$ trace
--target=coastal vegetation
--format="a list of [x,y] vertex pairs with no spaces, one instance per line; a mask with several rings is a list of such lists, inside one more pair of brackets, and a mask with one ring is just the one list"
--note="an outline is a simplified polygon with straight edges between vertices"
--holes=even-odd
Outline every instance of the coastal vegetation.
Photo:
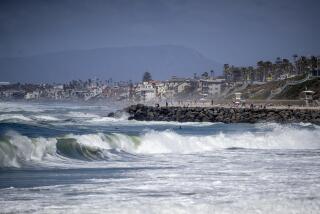
[[320,78],[316,78],[304,82],[300,84],[289,86],[281,93],[275,96],[274,99],[288,99],[292,100],[301,99],[302,94],[300,93],[303,91],[307,89],[313,91],[314,91],[313,98],[315,100],[319,100],[320,98]]
[[152,76],[151,76],[150,72],[145,72],[143,75],[142,81],[145,82],[147,82],[152,80]]
[[263,82],[267,82],[284,79],[305,74],[317,69],[320,67],[320,62],[319,57],[313,56],[308,57],[304,56],[297,57],[299,56],[295,54],[292,57],[294,61],[290,61],[289,59],[277,57],[276,62],[266,61],[258,61],[255,66],[239,67],[227,64],[224,64],[224,75],[227,82],[242,82],[246,83]]

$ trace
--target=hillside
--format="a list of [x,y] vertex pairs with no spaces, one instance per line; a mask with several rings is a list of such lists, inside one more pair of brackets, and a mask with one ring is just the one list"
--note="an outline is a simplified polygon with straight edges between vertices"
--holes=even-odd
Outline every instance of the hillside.
[[27,57],[13,58],[4,58],[0,59],[1,81],[19,82],[63,82],[75,79],[82,79],[95,78],[106,79],[113,78],[113,80],[131,80],[136,81],[141,79],[143,72],[148,71],[152,74],[155,79],[165,79],[169,78],[173,75],[180,76],[191,76],[195,73],[201,73],[205,71],[216,70],[221,70],[221,65],[205,57],[195,50],[181,46],[165,45],[160,46],[148,46],[107,48],[103,48],[90,50],[80,50],[60,52]]
[[[278,100],[300,100],[301,92],[305,90],[306,88],[315,92],[314,96],[315,100],[320,98],[320,78],[316,78],[308,80],[298,84],[292,85],[286,85],[286,83],[295,82],[306,79],[306,76],[296,76],[296,77],[284,80],[268,82],[264,84],[260,85],[247,85],[243,90],[239,90],[235,88],[228,93],[227,98],[229,99],[233,98],[235,92],[241,92],[244,99],[261,100],[269,99]],[[275,94],[272,97],[272,93],[277,93]]]
[[320,78],[314,78],[316,79],[312,79],[300,84],[292,86],[288,86],[283,92],[276,96],[275,97],[274,99],[287,99],[292,100],[299,99],[301,95],[301,92],[305,90],[305,89],[314,91],[315,93],[313,97],[315,100],[319,100],[320,98]]

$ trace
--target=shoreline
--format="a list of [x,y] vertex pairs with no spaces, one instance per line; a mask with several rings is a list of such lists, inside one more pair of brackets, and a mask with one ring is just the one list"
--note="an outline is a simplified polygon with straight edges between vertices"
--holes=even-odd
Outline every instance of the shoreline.
[[[320,124],[320,108],[298,108],[294,107],[272,108],[268,107],[264,108],[231,107],[212,106],[210,107],[202,107],[164,106],[155,107],[138,104],[136,105],[131,105],[123,110],[129,114],[129,120],[148,121],[166,121],[189,122],[211,122],[234,123],[251,123],[266,122],[289,123],[301,122],[308,123]],[[109,115],[114,117],[114,114]]]

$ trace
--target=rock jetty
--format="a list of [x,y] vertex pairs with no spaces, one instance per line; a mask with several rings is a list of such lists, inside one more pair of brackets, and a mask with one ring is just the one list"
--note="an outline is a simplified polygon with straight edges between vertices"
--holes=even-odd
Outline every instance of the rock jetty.
[[136,105],[132,105],[124,109],[130,115],[128,120],[151,121],[168,121],[191,122],[212,122],[235,123],[245,123],[268,122],[288,123],[293,122],[308,122],[316,124],[320,124],[320,109],[296,109],[292,108],[284,109],[273,109],[237,108],[215,107],[159,107],[147,106],[140,104]]

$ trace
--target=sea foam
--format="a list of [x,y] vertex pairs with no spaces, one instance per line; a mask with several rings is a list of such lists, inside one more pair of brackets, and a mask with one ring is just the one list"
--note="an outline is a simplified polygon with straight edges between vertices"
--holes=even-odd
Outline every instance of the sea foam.
[[63,156],[70,159],[78,158],[82,160],[108,160],[115,156],[114,151],[121,157],[121,152],[139,155],[168,154],[187,154],[207,152],[219,149],[239,148],[248,149],[286,149],[320,149],[320,131],[318,125],[313,129],[279,125],[273,124],[270,131],[260,132],[251,132],[247,131],[240,133],[225,133],[221,132],[214,135],[185,135],[169,130],[161,131],[149,130],[142,134],[137,136],[120,133],[110,133],[108,134],[98,133],[78,135],[74,134],[68,134],[64,136],[49,138],[40,137],[34,138],[23,136],[16,132],[10,132],[5,135],[0,142],[0,152],[1,154],[0,167],[18,167],[31,161],[40,161],[44,159],[49,155],[59,157]]

